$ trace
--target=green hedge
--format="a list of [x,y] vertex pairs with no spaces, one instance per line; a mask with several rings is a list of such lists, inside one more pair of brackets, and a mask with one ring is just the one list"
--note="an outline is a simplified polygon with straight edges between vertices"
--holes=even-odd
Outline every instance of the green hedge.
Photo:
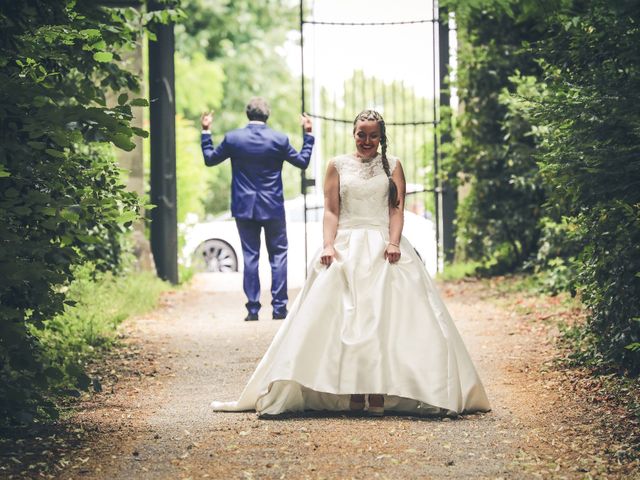
[[524,41],[535,41],[542,36],[539,22],[532,18],[522,18],[507,13],[501,6],[489,6],[484,9],[467,9],[464,15],[457,17],[459,44],[458,60],[459,66],[456,83],[461,101],[460,113],[455,117],[456,130],[453,135],[453,148],[449,150],[445,168],[467,188],[468,193],[458,208],[457,231],[459,251],[465,259],[480,260],[483,264],[482,270],[489,273],[505,273],[521,266],[536,250],[540,234],[539,221],[545,194],[533,153],[535,143],[529,123],[517,110],[511,109],[503,97],[516,88],[509,79],[517,70],[526,75],[537,75],[541,69],[522,45]]
[[[131,106],[147,104],[146,100],[130,99],[126,91],[136,91],[140,79],[119,67],[120,52],[133,47],[141,31],[143,17],[133,8],[116,9],[100,7],[98,2],[63,0],[29,0],[0,3],[0,172],[0,370],[0,418],[16,421],[28,421],[44,412],[55,416],[55,405],[45,400],[50,387],[66,374],[48,359],[33,331],[63,311],[66,300],[65,288],[73,277],[74,266],[92,260],[101,270],[117,269],[120,263],[122,235],[137,216],[138,200],[121,182],[119,169],[111,152],[111,145],[128,150],[134,148],[132,136],[146,133],[131,126]],[[120,94],[116,105],[106,105],[106,95],[110,90]],[[78,387],[86,387],[86,378],[77,370]]]
[[604,360],[640,373],[640,311],[640,108],[640,9],[634,0],[615,1],[593,0],[589,2],[574,2],[573,8],[562,11],[554,18],[552,35],[538,46],[537,52],[543,60],[545,92],[532,106],[531,119],[543,133],[539,159],[542,175],[550,189],[549,208],[563,213],[575,227],[572,237],[581,245],[576,262],[577,283],[583,301],[590,311],[588,327]]
[[467,179],[471,188],[459,211],[458,230],[463,252],[470,258],[484,260],[484,273],[501,273],[531,267],[541,271],[549,289],[577,291],[591,314],[583,331],[571,333],[586,349],[577,345],[578,355],[592,364],[605,364],[633,374],[640,373],[640,108],[640,9],[636,0],[563,0],[558,2],[529,0],[451,0],[444,3],[456,10],[459,27],[460,53],[458,78],[463,111],[458,120],[450,170]]

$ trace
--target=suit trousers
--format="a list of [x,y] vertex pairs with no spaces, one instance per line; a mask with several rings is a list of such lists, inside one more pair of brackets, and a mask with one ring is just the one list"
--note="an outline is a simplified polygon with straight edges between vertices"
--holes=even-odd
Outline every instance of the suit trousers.
[[270,262],[272,279],[271,287],[273,315],[280,315],[286,312],[288,298],[287,289],[287,258],[288,244],[285,219],[254,220],[250,219],[235,219],[242,246],[244,262],[243,288],[248,301],[246,305],[248,312],[252,314],[257,314],[261,306],[260,301],[259,259],[261,242],[261,230],[264,229],[266,246]]

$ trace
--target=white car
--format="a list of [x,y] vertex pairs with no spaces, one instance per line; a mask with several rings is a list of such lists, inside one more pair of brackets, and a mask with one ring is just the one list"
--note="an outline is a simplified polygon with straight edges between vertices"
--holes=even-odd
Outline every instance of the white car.
[[[181,226],[185,240],[181,262],[188,266],[193,266],[197,271],[216,272],[241,272],[243,267],[241,245],[235,222],[228,212],[212,221],[199,223],[186,223]],[[305,236],[304,207],[304,197],[300,196],[294,199],[285,201],[285,211],[287,222],[287,233],[289,246],[288,255],[288,282],[290,287],[301,286],[306,275],[306,267],[309,261],[322,244],[323,198],[318,196],[307,195],[307,219]],[[426,218],[405,210],[403,234],[410,242],[424,263],[431,276],[437,271],[435,231],[433,222]],[[268,256],[263,238],[260,259],[260,270],[268,270]]]

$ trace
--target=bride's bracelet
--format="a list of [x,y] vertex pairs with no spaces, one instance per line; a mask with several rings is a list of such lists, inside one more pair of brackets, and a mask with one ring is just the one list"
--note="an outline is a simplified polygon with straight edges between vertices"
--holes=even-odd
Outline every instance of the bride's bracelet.
[[398,248],[400,247],[400,245],[395,243],[389,242],[388,243],[388,244],[394,246]]

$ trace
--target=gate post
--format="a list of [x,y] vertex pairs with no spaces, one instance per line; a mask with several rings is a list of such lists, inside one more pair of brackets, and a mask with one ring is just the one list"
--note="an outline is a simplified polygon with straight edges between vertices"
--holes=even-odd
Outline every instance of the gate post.
[[[439,94],[440,114],[440,136],[439,143],[442,145],[451,141],[450,127],[443,119],[449,116],[442,114],[442,107],[450,107],[450,88],[447,78],[450,66],[449,61],[450,57],[449,46],[449,13],[447,8],[440,8],[438,25],[439,31],[439,64],[440,90]],[[445,178],[441,182],[441,203],[442,227],[441,234],[444,262],[451,263],[454,258],[456,240],[454,224],[456,216],[457,202],[457,190],[450,181]]]
[[[149,41],[149,87],[150,109],[151,203],[156,206],[151,212],[151,246],[158,276],[174,284],[178,284],[177,249],[177,205],[176,182],[175,107],[174,54],[174,38],[173,23],[155,25],[156,41]],[[159,1],[149,1],[149,10],[157,10],[163,8]]]

